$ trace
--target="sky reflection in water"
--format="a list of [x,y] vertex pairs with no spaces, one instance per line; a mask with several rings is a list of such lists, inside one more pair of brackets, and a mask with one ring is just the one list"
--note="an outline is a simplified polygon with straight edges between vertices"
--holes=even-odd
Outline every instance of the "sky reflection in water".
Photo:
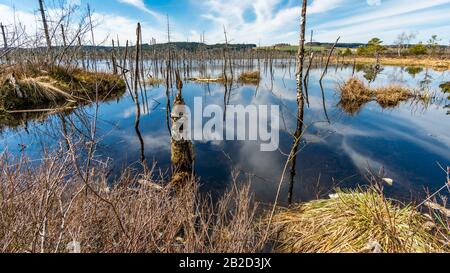
[[[424,85],[424,79],[430,79],[429,87],[445,100],[431,105],[426,109],[406,102],[394,109],[382,109],[377,103],[369,103],[355,116],[347,115],[338,105],[339,97],[337,86],[351,76],[352,68],[331,68],[323,84],[327,111],[331,124],[327,122],[323,107],[320,87],[318,83],[322,69],[312,70],[310,74],[310,106],[305,113],[306,130],[301,151],[298,157],[296,183],[294,189],[294,201],[305,201],[316,197],[318,191],[325,195],[333,186],[350,187],[366,184],[364,175],[368,167],[377,171],[384,166],[385,176],[395,179],[394,186],[387,189],[388,195],[401,199],[423,193],[424,188],[436,189],[442,186],[445,180],[445,175],[435,162],[439,162],[444,166],[450,165],[450,116],[446,115],[446,96],[439,92],[439,85],[450,78],[448,72],[437,72],[425,69],[420,70],[386,66],[371,85],[383,85],[393,82],[402,83],[414,88]],[[286,157],[279,152],[260,152],[260,143],[253,141],[225,141],[221,142],[195,142],[196,158],[196,174],[201,177],[202,189],[220,195],[230,182],[231,167],[242,171],[242,178],[251,177],[253,191],[257,199],[263,202],[273,202]],[[128,94],[119,100],[101,104],[99,111],[99,135],[103,137],[96,155],[102,158],[112,157],[117,172],[133,163],[140,162],[140,143],[134,128],[135,116],[135,106]],[[270,81],[270,73],[263,74],[263,79],[258,88],[254,86],[233,86],[229,104],[279,104],[282,110],[280,150],[288,154],[294,139],[288,134],[296,129],[296,84],[292,70],[277,68],[274,73],[274,82]],[[170,138],[166,123],[166,100],[164,87],[148,89],[149,113],[141,116],[140,128],[145,146],[145,155],[148,162],[156,161],[161,169],[166,170],[170,165]],[[54,143],[59,131],[52,126],[59,120],[54,116],[43,122],[31,122],[28,126],[28,133],[23,128],[5,129],[0,138],[0,143],[12,153],[20,153],[19,144],[26,144],[25,153],[33,159],[40,158],[44,146]],[[183,93],[187,105],[193,106],[194,97],[202,97],[204,106],[210,104],[224,105],[224,87],[219,84],[205,84],[185,83]],[[282,199],[286,201],[287,182],[286,178]],[[357,76],[363,79],[365,71],[357,71]],[[94,111],[92,106],[84,109],[87,113]]]

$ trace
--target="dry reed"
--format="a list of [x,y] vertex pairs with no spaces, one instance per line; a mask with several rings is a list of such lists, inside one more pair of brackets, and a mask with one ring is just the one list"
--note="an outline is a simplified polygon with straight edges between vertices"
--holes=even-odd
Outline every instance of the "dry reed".
[[[255,226],[254,205],[251,200],[248,186],[234,188],[215,205],[210,204],[205,197],[199,194],[197,183],[193,180],[181,188],[163,184],[148,171],[143,175],[132,175],[130,171],[125,172],[112,184],[108,183],[107,170],[102,164],[97,164],[85,172],[78,167],[84,164],[69,153],[61,153],[57,155],[48,155],[39,166],[33,166],[26,158],[12,159],[4,153],[0,160],[0,169],[2,173],[0,180],[0,252],[52,253],[67,252],[100,253],[161,252],[165,253],[188,252],[256,252],[261,250],[262,246],[258,231]],[[84,180],[86,172],[90,174],[88,181]]]
[[41,107],[49,108],[69,102],[90,102],[94,100],[97,92],[100,99],[106,98],[112,94],[125,93],[125,82],[118,76],[106,73],[95,72],[89,72],[84,70],[67,67],[41,65],[35,64],[18,64],[5,69],[0,74],[0,108],[7,110],[33,109]]
[[450,69],[450,61],[440,58],[434,58],[426,57],[428,58],[413,57],[407,56],[409,57],[400,57],[402,58],[394,57],[382,57],[378,59],[374,57],[361,57],[359,56],[354,58],[350,58],[344,61],[344,63],[353,64],[354,61],[359,64],[371,64],[378,63],[383,65],[402,66],[430,67],[436,70],[445,71]]
[[240,83],[249,84],[258,85],[261,79],[260,71],[251,71],[249,72],[245,72],[241,73],[238,80]]
[[392,201],[387,199],[380,193],[373,189],[366,191],[359,190],[353,191],[338,191],[331,199],[314,201],[300,205],[296,208],[277,214],[274,222],[279,232],[278,251],[300,253],[304,252],[313,253],[340,253],[373,252],[401,253],[410,252],[449,252],[448,238],[444,238],[435,235],[433,230],[437,227],[431,220],[410,206],[401,207]]
[[443,92],[448,93],[450,93],[450,82],[445,82],[441,84],[440,85],[439,87],[443,90]]
[[382,108],[397,107],[402,102],[414,98],[424,99],[424,97],[403,86],[397,85],[394,84],[382,87],[372,88],[364,84],[360,79],[352,77],[343,84],[338,87],[341,93],[341,97],[339,105],[348,113],[353,114],[357,113],[362,107],[362,106],[371,101],[376,101]]

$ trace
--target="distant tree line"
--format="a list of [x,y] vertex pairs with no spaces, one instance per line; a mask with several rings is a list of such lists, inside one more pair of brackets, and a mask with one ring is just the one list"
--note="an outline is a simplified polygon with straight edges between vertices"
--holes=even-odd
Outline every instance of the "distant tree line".
[[[367,45],[363,43],[339,43],[335,45],[339,48],[345,48],[354,49]],[[333,43],[312,42],[309,42],[305,45],[312,47],[322,47],[331,48],[333,45]]]
[[[414,33],[409,34],[401,33],[397,38],[394,45],[383,45],[383,41],[378,38],[373,38],[366,44],[358,47],[356,51],[356,55],[372,56],[381,55],[379,54],[391,55],[395,54],[399,56],[408,55],[424,55],[428,54],[432,55],[448,53],[450,47],[445,45],[440,45],[441,39],[439,39],[437,35],[432,35],[429,40],[425,43],[421,42],[414,44],[410,42],[417,37]],[[346,53],[350,53],[347,50]]]
[[[446,45],[442,45],[442,40],[437,35],[433,35],[425,42],[413,43],[417,35],[414,33],[408,33],[404,32],[399,34],[393,44],[389,45],[385,45],[381,39],[376,37],[371,39],[366,43],[337,43],[335,47],[339,49],[339,54],[346,56],[356,55],[363,56],[395,55],[399,56],[399,57],[407,55],[429,55],[450,54],[450,46]],[[332,47],[334,43],[310,42],[305,45],[310,48],[314,48],[315,51],[324,51]],[[298,47],[282,43],[284,44],[277,44],[272,47],[265,47],[268,49],[272,49],[295,52]]]
[[[223,50],[227,45],[227,50],[234,51],[238,51],[256,48],[257,46],[254,44],[218,44],[208,45],[203,43],[193,42],[170,42],[172,43],[152,44],[142,44],[142,51],[149,51],[164,52],[169,49],[183,51],[194,52],[200,50]],[[67,46],[67,50],[71,49],[75,49],[79,50],[81,49],[85,52],[102,52],[107,53],[113,51],[113,47],[111,46],[96,45],[96,46],[85,45],[83,46],[74,45],[72,46]],[[47,47],[40,47],[36,48],[18,48],[16,51],[20,52],[37,51],[47,52],[48,51]],[[53,46],[50,50],[55,52],[65,48],[62,46]],[[125,46],[115,47],[116,50],[120,49],[124,50]]]
[[242,50],[255,48],[258,46],[255,44],[217,44],[209,45],[204,43],[194,42],[173,42],[169,44],[168,43],[158,44],[143,44],[142,46],[143,50],[162,50],[167,49],[169,45],[173,48],[180,50],[195,51],[201,49],[211,50],[216,49],[222,49],[226,47],[230,50]]

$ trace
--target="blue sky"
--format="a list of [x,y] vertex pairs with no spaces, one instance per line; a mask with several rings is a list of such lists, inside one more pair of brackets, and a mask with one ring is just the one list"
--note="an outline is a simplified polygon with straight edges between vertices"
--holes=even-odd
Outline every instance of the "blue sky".
[[[88,2],[94,12],[95,21],[99,23],[95,30],[98,41],[117,36],[122,40],[135,40],[135,23],[142,22],[144,43],[150,41],[153,37],[159,42],[166,42],[166,15],[171,19],[172,41],[199,41],[201,33],[205,32],[206,43],[224,42],[223,26],[225,26],[230,40],[235,43],[252,43],[266,45],[285,42],[293,44],[297,44],[300,9],[300,0],[65,0],[73,4],[78,4],[85,7]],[[312,28],[315,34],[314,41],[331,42],[341,35],[341,42],[365,42],[373,37],[379,37],[387,43],[393,43],[400,32],[415,33],[417,38],[413,42],[426,41],[434,34],[438,35],[442,44],[450,44],[450,0],[308,0],[308,36]],[[16,19],[24,24],[28,32],[36,32],[40,27],[36,20],[38,0],[0,0],[0,21],[11,27]],[[47,8],[52,12],[56,12],[58,4],[64,0],[46,0]]]

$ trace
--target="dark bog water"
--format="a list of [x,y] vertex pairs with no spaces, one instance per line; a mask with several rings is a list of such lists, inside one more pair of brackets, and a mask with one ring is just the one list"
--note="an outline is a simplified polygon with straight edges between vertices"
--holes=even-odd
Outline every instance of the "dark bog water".
[[[368,168],[378,171],[384,167],[384,177],[392,178],[396,182],[386,190],[390,196],[401,199],[409,199],[423,194],[425,189],[435,190],[445,183],[445,173],[439,168],[437,161],[443,166],[450,166],[450,117],[447,113],[448,97],[439,88],[440,84],[450,80],[450,72],[439,72],[428,69],[408,69],[397,67],[385,67],[371,84],[376,86],[396,82],[413,88],[430,90],[434,98],[428,105],[405,102],[395,108],[383,109],[375,102],[368,103],[357,114],[347,114],[339,105],[339,93],[336,88],[352,75],[352,68],[331,68],[323,83],[323,90],[328,120],[325,114],[321,89],[318,82],[322,69],[311,70],[308,92],[310,104],[305,111],[305,132],[297,162],[297,174],[295,178],[294,199],[305,201],[316,197],[318,193],[325,195],[335,186],[347,188],[366,184],[365,174]],[[262,153],[258,141],[229,141],[195,142],[196,159],[195,167],[204,191],[220,194],[230,183],[232,169],[239,170],[241,180],[250,179],[256,199],[265,202],[273,202],[285,161],[293,142],[292,134],[296,127],[296,84],[293,69],[275,68],[272,81],[269,73],[262,73],[263,79],[258,87],[249,85],[235,85],[230,92],[229,104],[280,105],[281,115],[280,151]],[[136,107],[128,93],[121,99],[100,104],[98,116],[98,134],[101,139],[96,156],[100,160],[111,158],[117,172],[132,164],[138,168],[141,154],[141,144],[135,129]],[[166,121],[166,98],[165,87],[147,88],[147,97],[149,112],[141,115],[140,128],[144,144],[144,154],[149,165],[154,161],[162,171],[170,168],[170,137]],[[37,160],[42,157],[43,148],[60,141],[60,117],[54,115],[41,121],[30,121],[25,125],[14,128],[3,127],[0,139],[1,146],[14,154],[24,153]],[[225,86],[218,84],[201,84],[184,82],[183,94],[187,105],[192,106],[195,97],[203,97],[203,105],[214,104],[224,106]],[[71,117],[79,123],[93,114],[95,107],[89,106],[71,113]],[[369,70],[361,70],[355,74],[360,78],[374,80]],[[286,201],[288,178],[283,186],[282,199]],[[176,91],[171,96],[172,101]]]

